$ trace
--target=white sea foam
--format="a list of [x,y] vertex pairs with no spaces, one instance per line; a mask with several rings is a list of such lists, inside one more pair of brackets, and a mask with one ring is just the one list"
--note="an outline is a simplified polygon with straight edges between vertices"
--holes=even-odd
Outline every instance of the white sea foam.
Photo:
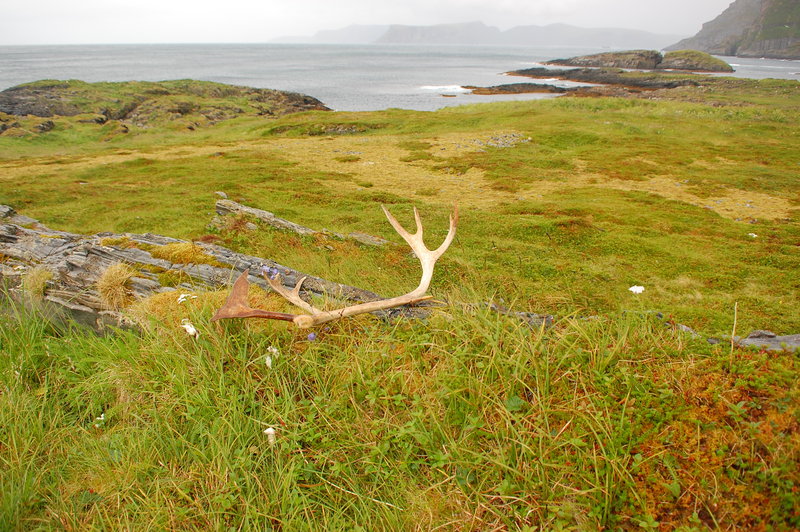
[[424,85],[419,88],[422,90],[442,92],[451,93],[467,93],[471,91],[459,85]]

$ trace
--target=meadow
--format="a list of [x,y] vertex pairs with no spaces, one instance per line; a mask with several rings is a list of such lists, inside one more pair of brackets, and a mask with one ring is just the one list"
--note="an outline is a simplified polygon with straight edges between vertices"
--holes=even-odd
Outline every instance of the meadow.
[[[634,530],[793,529],[800,527],[800,417],[797,354],[740,349],[727,339],[760,328],[787,335],[799,332],[800,158],[800,91],[796,82],[724,80],[652,93],[649,98],[566,98],[457,107],[431,112],[392,110],[364,113],[305,112],[276,118],[244,117],[196,126],[190,117],[139,126],[58,117],[49,132],[0,136],[0,202],[53,228],[76,232],[149,232],[213,242],[315,275],[393,296],[417,285],[419,266],[403,246],[375,249],[348,242],[307,238],[233,221],[222,228],[209,227],[218,190],[232,199],[316,229],[365,232],[400,242],[379,210],[383,203],[409,228],[411,205],[420,208],[430,248],[443,238],[454,202],[462,215],[455,242],[437,265],[430,293],[448,304],[423,321],[384,322],[367,315],[321,328],[314,340],[284,324],[209,323],[221,295],[202,293],[188,303],[139,302],[148,312],[141,331],[99,337],[12,306],[0,319],[0,528],[13,530],[204,529]],[[534,328],[481,306],[485,301],[558,317],[551,328]],[[198,340],[187,336],[178,324],[187,317],[201,330]],[[32,132],[43,119],[20,117],[21,130]]]

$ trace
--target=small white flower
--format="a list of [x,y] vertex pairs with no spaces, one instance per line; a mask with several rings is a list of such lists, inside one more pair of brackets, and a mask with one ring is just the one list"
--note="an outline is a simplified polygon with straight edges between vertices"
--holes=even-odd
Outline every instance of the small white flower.
[[629,291],[635,294],[639,294],[643,293],[645,287],[641,286],[635,285],[629,288]]
[[754,233],[748,233],[748,236],[752,238],[756,238],[758,235]]
[[268,441],[270,445],[274,445],[276,442],[276,431],[273,427],[269,427],[263,431],[266,435]]
[[185,318],[182,321],[181,327],[184,328],[187,333],[188,334],[196,339],[198,338],[200,334],[197,330],[189,320]]
[[189,294],[180,294],[177,301],[179,303],[183,303],[190,299],[195,299],[198,297],[197,296]]
[[267,349],[268,352],[272,355],[277,356],[280,354],[278,349],[277,348],[273,346],[269,346]]
[[264,358],[265,366],[266,364],[267,368],[272,369],[272,365],[273,361],[271,356],[270,355],[266,355]]

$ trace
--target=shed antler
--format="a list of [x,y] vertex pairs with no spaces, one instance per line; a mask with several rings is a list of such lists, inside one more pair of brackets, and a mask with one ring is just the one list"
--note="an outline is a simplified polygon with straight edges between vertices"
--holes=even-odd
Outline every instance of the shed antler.
[[422,275],[419,286],[414,290],[406,294],[392,298],[359,304],[331,311],[321,311],[300,298],[300,290],[305,278],[300,279],[293,290],[289,290],[282,285],[279,275],[272,278],[265,274],[264,276],[271,288],[294,305],[304,310],[306,314],[295,315],[276,313],[250,308],[247,304],[247,270],[236,280],[231,294],[224,305],[217,312],[211,320],[239,317],[243,318],[254,317],[292,321],[300,328],[308,328],[338,319],[419,302],[431,298],[425,295],[432,279],[435,263],[444,253],[454,239],[458,222],[458,208],[456,204],[450,218],[449,231],[442,244],[435,250],[429,250],[425,245],[423,239],[423,229],[418,210],[414,208],[415,220],[417,229],[414,235],[405,230],[389,211],[382,206],[383,211],[391,225],[409,245],[421,263]]

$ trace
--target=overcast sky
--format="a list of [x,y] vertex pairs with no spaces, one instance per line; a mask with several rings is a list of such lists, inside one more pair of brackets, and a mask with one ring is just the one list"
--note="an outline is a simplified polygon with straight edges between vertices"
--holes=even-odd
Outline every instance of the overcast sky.
[[405,24],[418,25],[478,21],[504,29],[517,25],[542,25],[559,22],[585,27],[614,27],[638,29],[659,33],[686,36],[695,34],[703,23],[714,18],[730,4],[731,0],[340,0],[0,0],[0,19],[3,23],[0,33],[0,44],[160,43],[235,42],[265,42],[281,36],[312,35],[318,30],[339,28],[352,24]]

